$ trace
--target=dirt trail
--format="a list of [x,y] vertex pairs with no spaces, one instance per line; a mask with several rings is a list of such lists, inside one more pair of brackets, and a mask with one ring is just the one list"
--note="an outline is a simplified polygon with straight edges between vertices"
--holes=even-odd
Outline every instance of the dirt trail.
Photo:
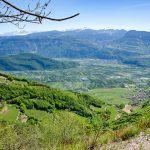
[[127,105],[124,106],[126,107],[121,110],[127,113],[130,114],[132,109],[132,106],[127,104]]
[[19,119],[22,123],[26,123],[28,119],[28,116],[24,114],[23,114],[19,116]]

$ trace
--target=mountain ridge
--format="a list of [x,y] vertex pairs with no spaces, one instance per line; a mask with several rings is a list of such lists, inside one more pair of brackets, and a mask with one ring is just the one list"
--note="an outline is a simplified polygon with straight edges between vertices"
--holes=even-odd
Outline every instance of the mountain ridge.
[[4,37],[0,37],[0,55],[3,56],[14,54],[25,53],[36,53],[36,54],[51,58],[60,58],[64,57],[69,58],[87,58],[110,59],[115,59],[122,63],[125,63],[127,58],[128,62],[133,60],[140,61],[140,63],[133,63],[136,65],[141,64],[141,66],[149,67],[149,60],[147,60],[142,64],[141,56],[142,57],[146,57],[144,56],[150,55],[150,32],[141,31],[137,31],[131,30],[132,31],[118,30],[96,30],[86,29],[84,30],[62,31],[53,31],[37,33],[33,33],[28,35],[22,36]]

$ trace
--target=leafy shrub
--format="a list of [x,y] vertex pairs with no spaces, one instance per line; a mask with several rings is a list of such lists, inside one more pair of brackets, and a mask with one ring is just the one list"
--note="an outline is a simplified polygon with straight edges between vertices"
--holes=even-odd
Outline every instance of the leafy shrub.
[[29,117],[27,123],[28,123],[32,125],[33,125],[38,123],[38,119],[37,119],[33,117]]
[[125,104],[119,104],[121,105],[116,105],[119,109],[123,109],[125,106]]
[[150,118],[144,118],[143,120],[142,118],[139,122],[138,127],[142,130],[144,130],[150,128]]
[[148,107],[146,106],[150,106],[150,100],[149,100],[143,104],[142,107],[143,108]]
[[23,103],[21,103],[20,106],[20,112],[25,113],[26,111],[26,105]]

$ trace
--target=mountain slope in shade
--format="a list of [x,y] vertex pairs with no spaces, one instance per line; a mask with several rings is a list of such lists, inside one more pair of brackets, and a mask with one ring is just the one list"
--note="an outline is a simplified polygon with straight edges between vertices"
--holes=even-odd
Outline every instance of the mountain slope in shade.
[[[149,67],[150,53],[150,32],[138,31],[133,30],[128,32],[124,30],[96,30],[86,29],[84,30],[60,31],[53,31],[37,33],[33,33],[28,35],[22,36],[16,36],[0,37],[0,55],[3,56],[22,53],[35,53],[46,57],[55,58],[87,58],[110,59],[117,60],[122,63],[126,63],[140,66]],[[144,58],[144,63],[143,61]]]
[[[24,36],[16,36],[0,37],[0,54],[1,56],[14,54],[23,53],[29,53],[33,52],[44,56],[55,57],[83,58],[87,57],[90,58],[94,58],[98,56],[99,57],[103,58],[105,47],[103,50],[103,43],[119,39],[125,35],[126,31],[124,30],[95,30],[87,29],[85,30],[61,31],[51,31],[47,32],[35,33]],[[106,50],[106,54],[109,58],[107,51]]]
[[49,70],[60,69],[64,69],[74,67],[78,66],[77,65],[77,64],[73,62],[65,62],[57,61],[52,59],[46,58],[33,54],[29,54],[25,53],[27,54],[11,55],[13,56],[0,57],[0,70],[5,71],[16,71],[33,70],[42,70],[46,69]]

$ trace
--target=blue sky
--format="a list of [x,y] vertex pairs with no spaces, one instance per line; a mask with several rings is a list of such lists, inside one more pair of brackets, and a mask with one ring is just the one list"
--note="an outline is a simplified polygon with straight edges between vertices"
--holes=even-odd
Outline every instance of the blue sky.
[[[73,29],[82,28],[87,27],[85,28],[102,29],[106,29],[111,28],[116,29],[120,29],[133,30],[131,29],[139,30],[143,30],[150,31],[150,0],[52,0],[51,4],[49,8],[52,12],[51,17],[55,17],[59,18],[67,16],[72,15],[79,12],[80,14],[81,15],[73,19],[62,22],[55,22],[43,21],[45,22],[41,25],[31,24],[26,24],[26,26],[23,30],[30,31],[41,31],[58,30]],[[10,24],[0,24],[0,33],[15,31],[19,30],[14,26]],[[7,1],[11,1],[21,7],[24,8],[24,3],[20,3],[21,0],[9,0]]]

